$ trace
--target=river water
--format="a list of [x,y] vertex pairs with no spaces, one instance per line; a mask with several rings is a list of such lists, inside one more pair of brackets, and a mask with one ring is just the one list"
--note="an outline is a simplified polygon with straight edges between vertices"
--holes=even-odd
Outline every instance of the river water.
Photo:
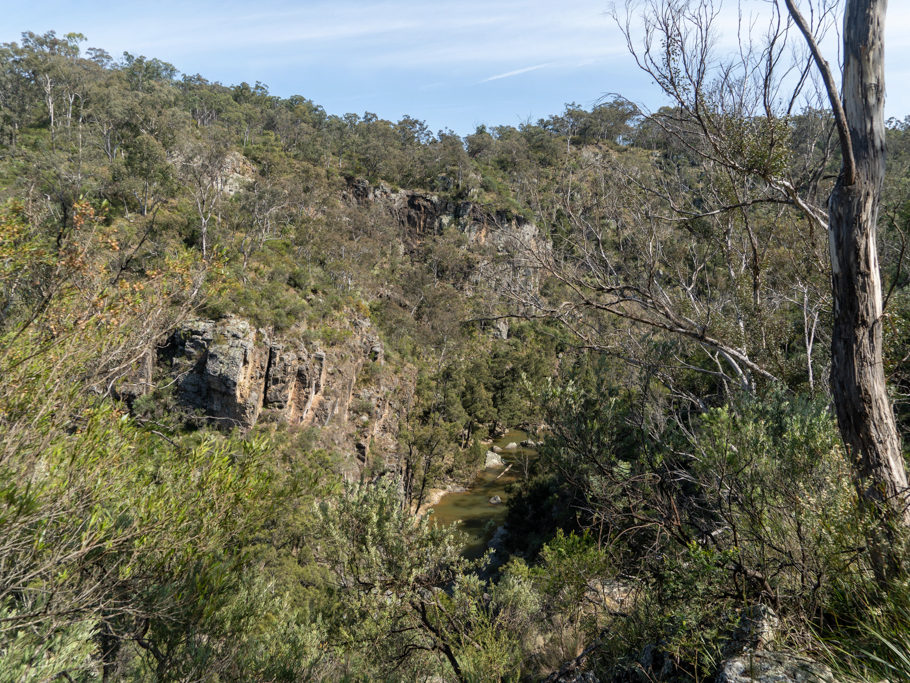
[[[519,446],[528,436],[524,431],[510,430],[487,448],[497,446],[504,449],[511,443],[520,444],[517,449],[504,450],[499,454],[504,462],[503,467],[484,469],[479,473],[466,491],[447,493],[432,508],[432,519],[441,525],[460,521],[460,527],[467,535],[469,540],[464,550],[465,557],[474,558],[482,555],[499,526],[503,524],[507,515],[508,485],[523,477],[531,460],[536,456],[537,451]],[[488,501],[495,496],[499,496],[503,502],[494,505]]]

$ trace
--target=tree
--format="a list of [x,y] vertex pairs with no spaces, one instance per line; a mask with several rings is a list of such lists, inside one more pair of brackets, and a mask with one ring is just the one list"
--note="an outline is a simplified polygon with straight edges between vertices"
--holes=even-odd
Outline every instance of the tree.
[[218,136],[210,135],[201,140],[189,141],[182,151],[178,167],[178,176],[191,190],[193,202],[199,221],[200,246],[203,259],[208,260],[210,256],[209,224],[212,218],[216,217],[216,222],[220,222],[218,209],[224,188],[228,152],[226,142]]
[[840,98],[831,71],[793,0],[786,0],[788,10],[808,43],[823,79],[836,122],[842,157],[842,167],[829,201],[829,233],[834,305],[831,381],[839,428],[856,466],[863,497],[888,517],[888,521],[910,526],[907,477],[896,423],[886,387],[882,359],[882,291],[876,238],[880,196],[885,171],[884,84],[884,27],[886,0],[847,0],[844,13],[843,45],[844,63]]
[[[749,191],[688,215],[693,218],[741,212],[766,203],[796,208],[808,225],[828,231],[834,312],[832,343],[831,387],[840,431],[852,461],[860,496],[883,520],[884,543],[876,543],[880,570],[897,561],[887,548],[896,527],[910,527],[907,480],[900,442],[882,368],[882,293],[876,242],[876,223],[884,170],[884,26],[886,0],[847,0],[843,16],[843,67],[841,92],[819,46],[821,36],[835,24],[837,4],[828,0],[813,0],[808,22],[794,1],[774,2],[764,41],[757,48],[748,32],[740,34],[740,53],[726,61],[712,61],[713,25],[720,7],[711,0],[661,0],[645,4],[643,47],[637,49],[632,39],[631,2],[623,24],[632,54],[673,100],[675,108],[651,117],[658,127],[704,164],[712,164],[728,177],[747,178],[753,183]],[[819,160],[801,165],[795,141],[798,108],[820,109],[826,102],[825,128],[835,131],[842,164],[829,198],[827,213],[820,207],[824,174],[831,151],[824,149]],[[802,36],[806,50],[797,49],[788,62],[788,37],[796,28]]]
[[[839,426],[861,498],[879,522],[870,546],[880,578],[892,573],[898,566],[897,531],[910,525],[905,467],[882,366],[882,292],[876,247],[876,220],[884,170],[883,69],[883,0],[848,0],[844,12],[842,93],[819,49],[824,35],[837,27],[838,5],[830,0],[812,0],[808,23],[793,0],[770,2],[767,25],[753,19],[740,21],[738,49],[725,56],[716,54],[716,26],[720,13],[719,0],[627,0],[624,14],[615,13],[636,62],[670,97],[672,104],[648,115],[638,128],[640,140],[655,149],[647,158],[634,149],[587,159],[574,175],[602,176],[599,192],[586,197],[578,180],[565,194],[561,211],[567,217],[568,231],[554,231],[554,251],[534,254],[541,266],[555,276],[561,306],[518,298],[567,323],[585,343],[652,368],[656,363],[635,350],[646,331],[660,346],[688,344],[689,352],[670,351],[675,371],[657,361],[658,375],[696,372],[722,386],[739,383],[747,390],[793,377],[792,361],[782,349],[792,342],[785,328],[803,325],[807,379],[814,386],[812,363],[818,363],[819,319],[833,306],[831,388]],[[630,326],[623,340],[598,318],[605,314]],[[699,391],[682,388],[679,395],[704,408]],[[830,304],[822,283],[831,267]]]

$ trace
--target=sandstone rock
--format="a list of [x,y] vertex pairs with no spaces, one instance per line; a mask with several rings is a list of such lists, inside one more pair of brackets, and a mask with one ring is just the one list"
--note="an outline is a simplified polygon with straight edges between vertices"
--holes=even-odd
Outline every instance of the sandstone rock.
[[222,162],[220,191],[227,196],[231,197],[238,193],[252,181],[255,176],[255,169],[252,164],[248,159],[238,152],[232,151],[227,154]]
[[172,338],[172,368],[177,376],[177,391],[179,399],[186,405],[228,425],[251,426],[256,420],[262,407],[265,375],[268,359],[268,349],[256,343],[256,333],[247,322],[237,318],[229,318],[217,323],[210,321],[191,321],[175,332]]
[[270,354],[268,375],[266,383],[265,402],[265,407],[278,410],[285,410],[294,398],[295,390],[297,386],[297,375],[300,359],[295,351],[286,349],[281,345],[275,344],[270,347]]
[[838,680],[828,668],[800,655],[765,650],[775,641],[779,628],[779,620],[773,609],[765,605],[758,604],[746,608],[741,612],[737,626],[723,649],[727,659],[722,666],[717,678],[718,683],[834,683]]
[[717,683],[840,683],[828,667],[799,655],[784,653],[756,651],[750,651],[724,662],[717,677]]
[[221,415],[240,424],[252,425],[256,420],[262,405],[265,375],[268,357],[267,349],[256,343],[256,333],[245,320],[230,318],[219,329],[208,350],[205,372],[209,395],[209,404],[214,414]]
[[249,427],[257,422],[263,410],[271,417],[294,423],[304,420],[315,395],[322,389],[325,373],[325,356],[315,352],[311,358],[302,346],[270,342],[263,333],[252,328],[247,321],[232,316],[219,321],[201,320],[187,322],[174,332],[158,361],[170,366],[170,372],[176,379],[178,400],[185,406],[200,413],[219,425]]
[[502,467],[504,463],[503,462],[499,454],[491,450],[486,452],[484,468]]
[[[246,321],[235,316],[218,320],[197,320],[184,323],[172,333],[165,347],[157,349],[158,374],[163,373],[162,384],[175,385],[177,402],[183,407],[218,426],[248,428],[260,421],[279,421],[294,425],[328,427],[324,438],[338,446],[344,445],[352,455],[349,461],[351,478],[360,476],[357,461],[364,464],[375,454],[393,455],[399,445],[395,435],[396,415],[396,387],[400,383],[413,381],[413,377],[370,373],[368,386],[361,386],[362,368],[371,362],[380,364],[384,352],[377,332],[368,319],[354,317],[347,321],[349,335],[325,351],[308,349],[301,340],[308,337],[301,324],[275,338],[269,331],[255,329]],[[358,448],[357,458],[352,457],[354,443],[368,444]]]

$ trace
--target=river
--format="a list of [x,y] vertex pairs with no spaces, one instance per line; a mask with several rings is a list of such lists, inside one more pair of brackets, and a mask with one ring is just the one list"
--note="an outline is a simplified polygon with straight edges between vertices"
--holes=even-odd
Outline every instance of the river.
[[[496,531],[505,521],[507,515],[508,485],[522,478],[530,462],[536,455],[536,450],[519,446],[529,437],[524,431],[510,430],[492,443],[489,447],[497,446],[504,449],[500,454],[504,467],[486,468],[479,473],[466,491],[447,493],[432,507],[433,512],[432,519],[438,524],[449,524],[460,521],[460,527],[469,538],[464,550],[465,557],[474,558],[482,555]],[[491,504],[490,499],[498,495],[502,502],[498,504]],[[511,443],[520,444],[517,449],[504,450]]]

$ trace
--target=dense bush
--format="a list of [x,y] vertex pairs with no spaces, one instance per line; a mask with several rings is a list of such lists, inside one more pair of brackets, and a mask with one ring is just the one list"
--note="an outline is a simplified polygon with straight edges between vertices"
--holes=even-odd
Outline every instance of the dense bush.
[[[224,87],[151,58],[79,50],[82,36],[47,33],[0,46],[0,616],[0,680],[518,680],[545,676],[570,661],[594,668],[603,680],[703,680],[714,675],[744,608],[772,606],[783,624],[771,646],[811,652],[859,679],[908,678],[910,614],[905,574],[884,582],[872,572],[867,540],[873,519],[860,507],[825,394],[830,307],[825,237],[763,199],[729,212],[704,210],[749,192],[621,98],[516,127],[480,127],[464,139],[408,117],[393,123],[372,114],[333,116],[303,97],[275,98],[262,84]],[[180,410],[168,385],[140,397],[138,372],[167,333],[188,316],[230,315],[314,347],[344,349],[365,319],[382,335],[383,359],[361,367],[357,386],[394,392],[393,455],[356,465],[351,446],[310,429],[262,424],[245,433],[221,433]],[[413,515],[436,485],[470,481],[495,433],[522,424],[546,436],[537,459],[524,461],[494,561],[465,561],[458,532]],[[533,219],[548,243],[521,264],[453,228],[412,235],[393,210],[351,198],[359,176],[375,187],[420,189],[455,207],[469,202],[495,219]],[[884,318],[885,358],[901,420],[907,416],[907,275],[901,264],[907,218],[908,125],[891,121],[881,260],[888,297]],[[748,169],[780,175],[802,153],[826,183],[831,159],[805,143],[831,122],[810,110],[787,120],[718,118]],[[477,278],[486,261],[541,277],[540,291],[504,293]],[[358,398],[351,411],[370,421],[373,398]]]

